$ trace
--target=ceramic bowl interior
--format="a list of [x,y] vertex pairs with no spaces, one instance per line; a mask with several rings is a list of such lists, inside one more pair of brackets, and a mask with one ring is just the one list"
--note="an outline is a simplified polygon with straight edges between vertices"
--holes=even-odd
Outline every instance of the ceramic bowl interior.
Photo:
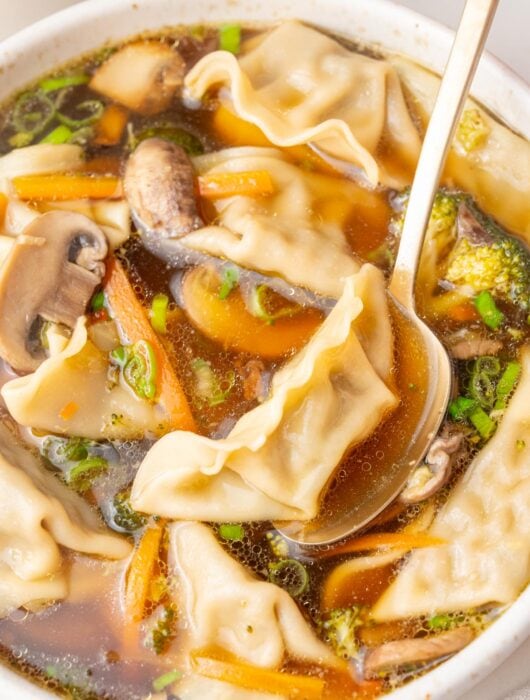
[[[111,42],[170,25],[240,20],[249,23],[272,23],[289,18],[298,18],[387,51],[405,54],[437,73],[442,72],[450,49],[453,33],[448,29],[389,0],[136,0],[88,0],[36,23],[0,44],[0,101],[36,78],[71,59]],[[426,675],[387,696],[393,700],[450,700],[458,697],[493,670],[525,640],[530,631],[530,586],[498,621],[461,652]],[[530,87],[493,57],[484,55],[472,88],[473,95],[487,108],[520,134],[530,139]],[[5,668],[0,666],[1,697],[21,700],[48,700],[53,696]]]

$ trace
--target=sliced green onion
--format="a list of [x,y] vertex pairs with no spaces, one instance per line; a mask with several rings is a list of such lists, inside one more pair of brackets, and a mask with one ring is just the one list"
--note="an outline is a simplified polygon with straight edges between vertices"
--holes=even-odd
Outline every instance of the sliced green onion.
[[514,390],[521,372],[521,365],[517,362],[513,361],[508,363],[504,371],[497,384],[496,395],[495,409],[500,409],[505,408],[508,398]]
[[459,396],[449,404],[448,410],[450,417],[456,420],[465,420],[476,407],[477,409],[477,404],[475,400],[464,396]]
[[155,331],[161,334],[165,334],[167,331],[167,314],[169,299],[167,295],[163,294],[156,294],[152,301],[150,315],[151,324]]
[[474,302],[476,308],[484,323],[490,328],[494,330],[498,329],[504,320],[504,315],[498,308],[490,292],[488,291],[483,291],[475,297]]
[[493,434],[496,428],[496,424],[482,408],[478,407],[469,414],[469,419],[481,437],[486,440]]
[[152,684],[153,690],[156,692],[162,692],[165,688],[178,680],[182,677],[182,673],[176,669],[174,669],[161,675],[154,680]]
[[431,617],[427,622],[429,629],[434,630],[447,630],[454,626],[455,622],[454,618],[449,615],[445,614],[442,614]]
[[100,290],[94,294],[91,300],[90,305],[93,312],[101,311],[105,306],[105,295],[103,291],[104,290]]
[[60,89],[86,84],[90,81],[90,76],[85,74],[76,74],[78,75],[61,76],[42,80],[39,85],[40,89],[45,93],[55,92]]
[[154,398],[156,394],[157,364],[156,356],[153,348],[149,342],[145,340],[141,340],[130,346],[120,346],[111,351],[109,354],[111,361],[118,365],[122,371],[124,379],[137,395],[141,398],[150,400]]
[[196,358],[192,361],[191,366],[196,378],[196,392],[197,398],[201,401],[206,401],[210,407],[219,405],[225,401],[233,388],[235,383],[235,372],[229,371],[223,381],[221,382],[211,367],[211,363],[201,358]]
[[181,147],[186,151],[188,155],[199,155],[204,152],[204,148],[200,140],[193,134],[179,127],[172,125],[164,125],[147,128],[137,135],[132,137],[130,147],[134,148],[141,142],[149,138],[160,138],[172,142]]
[[227,51],[237,55],[240,51],[241,37],[241,26],[238,24],[224,24],[219,29],[219,46],[220,50]]
[[41,91],[34,91],[24,93],[19,97],[16,103],[11,116],[11,122],[16,130],[25,134],[24,139],[41,134],[52,121],[56,114],[56,107],[50,98]]
[[225,266],[222,271],[222,280],[221,285],[219,291],[219,299],[225,300],[233,290],[238,284],[239,280],[239,270],[232,266]]
[[70,144],[85,145],[89,141],[90,141],[93,135],[93,128],[90,126],[85,126],[73,132],[69,141]]
[[252,315],[272,326],[275,321],[281,318],[294,316],[301,311],[300,307],[285,307],[273,313],[269,312],[266,307],[266,298],[270,291],[266,285],[258,285],[252,289],[249,301],[249,310]]
[[124,346],[119,346],[113,350],[109,353],[111,358],[119,367],[123,369],[129,357],[128,349]]
[[299,596],[307,589],[309,581],[309,576],[305,567],[298,560],[292,559],[284,559],[277,562],[269,563],[269,580],[273,583],[285,589],[291,596],[295,597]]
[[87,100],[76,105],[76,110],[82,113],[86,112],[88,116],[81,118],[75,118],[65,115],[61,112],[57,112],[57,119],[63,124],[73,129],[77,129],[91,125],[101,117],[104,110],[104,104],[98,100]]
[[245,532],[244,527],[240,524],[234,524],[227,523],[219,525],[219,533],[222,538],[229,541],[242,541],[245,536]]
[[101,457],[89,457],[79,462],[66,473],[66,482],[77,491],[82,493],[90,489],[94,480],[108,469],[108,461]]
[[73,133],[69,127],[63,124],[61,124],[54,129],[43,138],[39,143],[60,144],[69,142],[71,138]]

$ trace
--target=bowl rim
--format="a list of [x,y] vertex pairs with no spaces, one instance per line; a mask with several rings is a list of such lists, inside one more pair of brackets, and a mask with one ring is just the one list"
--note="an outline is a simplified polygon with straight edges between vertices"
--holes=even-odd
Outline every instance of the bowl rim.
[[[86,0],[42,19],[0,42],[0,101],[55,66],[102,45],[109,39],[125,38],[139,32],[124,27],[140,27],[143,18],[149,18],[144,26],[163,28],[166,24],[153,20],[156,8],[161,16],[174,16],[176,3],[186,16],[200,17],[200,11],[211,21],[219,21],[259,19],[273,22],[281,18],[298,17],[346,35],[343,29],[350,17],[359,23],[350,35],[391,52],[405,53],[404,45],[409,42],[406,54],[437,73],[442,71],[454,32],[442,24],[388,0],[267,0],[227,0],[224,4],[210,0],[116,0]],[[459,697],[486,676],[512,653],[530,634],[530,584],[499,619],[463,650],[425,675],[388,695],[393,700],[448,700]],[[470,92],[485,106],[515,130],[530,139],[530,90],[528,84],[498,59],[486,51]],[[10,691],[19,700],[46,700],[54,696],[2,664],[0,668],[0,683],[4,692]],[[82,25],[94,27],[97,39],[90,41],[75,34]],[[116,26],[115,21],[126,12],[132,13],[131,22]],[[29,57],[38,58],[39,71],[35,71]],[[403,32],[409,32],[413,39],[404,38]],[[73,35],[67,40],[63,39],[70,31]],[[221,14],[219,5],[226,5]],[[107,25],[114,22],[112,30]]]

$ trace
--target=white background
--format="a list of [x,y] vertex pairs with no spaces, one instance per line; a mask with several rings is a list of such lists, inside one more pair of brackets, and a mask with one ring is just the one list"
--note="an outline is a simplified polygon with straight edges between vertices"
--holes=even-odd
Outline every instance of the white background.
[[[487,48],[506,63],[528,82],[530,82],[530,68],[528,36],[530,25],[530,0],[500,0],[500,5],[488,41]],[[462,700],[530,700],[530,639],[499,669],[465,696]],[[44,16],[75,3],[77,0],[0,0],[0,39],[11,34],[18,29]],[[452,27],[456,27],[464,4],[462,0],[393,0]],[[526,684],[525,688],[517,690]]]

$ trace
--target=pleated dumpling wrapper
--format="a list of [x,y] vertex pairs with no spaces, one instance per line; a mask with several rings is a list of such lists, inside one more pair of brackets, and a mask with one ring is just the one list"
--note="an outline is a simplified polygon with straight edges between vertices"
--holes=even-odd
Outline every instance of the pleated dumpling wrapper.
[[[171,518],[222,521],[310,519],[316,515],[322,490],[348,448],[366,439],[397,404],[398,400],[385,382],[391,373],[392,336],[382,273],[366,264],[357,275],[347,279],[342,296],[325,321],[303,349],[274,375],[269,398],[240,418],[225,439],[213,440],[187,431],[175,431],[164,436],[153,446],[144,459],[133,483],[131,502],[135,509]],[[373,329],[363,322],[364,298],[361,293],[367,296],[367,320],[372,320]],[[378,314],[372,305],[375,298],[379,300]]]
[[44,468],[38,457],[18,443],[14,433],[0,422],[0,617],[15,608],[64,598],[69,592],[68,575],[63,568],[62,546],[71,550],[112,559],[119,559],[127,556],[132,548],[126,540],[106,530],[94,510],[80,497]]
[[[420,139],[406,104],[397,72],[388,62],[351,52],[329,37],[296,21],[288,21],[250,41],[237,58],[229,52],[219,51],[208,54],[191,69],[184,80],[188,96],[198,100],[213,86],[225,86],[220,97],[239,117],[259,127],[272,144],[284,147],[310,143],[324,154],[356,168],[374,186],[381,184],[398,188],[408,183],[420,151]],[[382,154],[383,148],[394,152],[399,167],[384,167]]]
[[179,602],[187,621],[190,638],[185,643],[192,655],[194,651],[219,648],[254,666],[278,670],[286,660],[290,659],[336,667],[340,662],[328,647],[315,636],[294,601],[288,593],[274,584],[257,579],[223,549],[208,526],[193,521],[170,525],[170,555],[177,576]]
[[357,272],[360,267],[349,248],[344,231],[345,217],[363,194],[367,199],[372,195],[351,182],[307,171],[295,166],[276,148],[243,147],[228,149],[194,158],[194,167],[200,175],[214,176],[219,174],[252,171],[264,171],[269,174],[275,191],[266,197],[235,196],[215,201],[216,216],[214,224],[193,231],[182,238],[181,242],[188,247],[219,257],[226,258],[243,266],[267,274],[278,275],[293,285],[302,287],[332,298],[340,297],[345,278]]
[[448,544],[414,551],[394,582],[374,607],[372,615],[377,621],[466,610],[493,603],[507,604],[515,600],[530,578],[530,423],[528,398],[530,394],[530,348],[526,348],[521,354],[522,372],[520,381],[496,433],[476,457],[436,518],[429,533],[444,540]]

